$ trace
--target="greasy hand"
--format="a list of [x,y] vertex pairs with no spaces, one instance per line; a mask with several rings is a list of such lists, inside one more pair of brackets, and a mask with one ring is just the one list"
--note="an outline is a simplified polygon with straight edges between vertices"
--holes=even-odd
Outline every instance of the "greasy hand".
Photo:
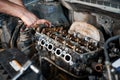
[[38,19],[35,15],[28,11],[25,11],[23,16],[21,17],[20,17],[26,26],[27,27],[31,27],[35,28],[38,27],[36,26],[40,24],[44,24],[48,27],[51,26],[51,23],[48,21],[44,19]]
[[51,24],[48,20],[42,19],[38,19],[33,25],[34,28],[37,28],[39,24],[43,24],[47,26],[48,27],[52,26],[51,25]]

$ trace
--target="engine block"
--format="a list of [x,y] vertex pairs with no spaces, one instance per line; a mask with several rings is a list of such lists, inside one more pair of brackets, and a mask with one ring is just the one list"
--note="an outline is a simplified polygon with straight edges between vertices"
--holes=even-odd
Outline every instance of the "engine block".
[[[86,65],[86,63],[90,65],[91,66],[90,64],[92,64],[87,61],[90,57],[91,57],[100,52],[101,48],[101,43],[89,37],[87,37],[78,33],[71,34],[66,31],[68,30],[64,30],[63,27],[56,27],[52,28],[43,28],[40,32],[36,32],[37,46],[37,47],[39,50],[40,51],[44,49],[49,53],[43,54],[41,52],[42,56],[43,57],[47,57],[45,58],[49,59],[55,63],[55,65],[59,65],[58,66],[66,71],[70,72],[72,76],[79,78],[80,74],[82,76],[86,73],[87,73],[86,69],[88,69],[88,65]],[[93,66],[99,67],[100,68],[94,68],[98,72],[102,70],[102,66],[97,64]],[[82,75],[81,73],[82,71]]]

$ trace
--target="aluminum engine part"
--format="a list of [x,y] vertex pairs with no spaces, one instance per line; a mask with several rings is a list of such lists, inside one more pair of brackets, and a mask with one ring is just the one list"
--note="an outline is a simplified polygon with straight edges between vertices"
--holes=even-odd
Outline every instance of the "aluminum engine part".
[[94,39],[98,41],[100,41],[100,34],[98,30],[93,26],[85,22],[74,22],[71,26],[69,30],[69,33],[78,32],[83,35]]
[[[61,68],[63,69],[71,75],[78,78],[81,76],[82,76],[86,73],[88,72],[86,70],[88,66],[85,64],[87,60],[88,59],[95,54],[99,53],[99,52],[101,49],[100,42],[89,37],[83,35],[79,33],[69,34],[66,29],[65,31],[62,27],[58,27],[54,28],[44,28],[40,31],[42,32],[36,32],[37,45],[36,46],[37,50],[41,52],[42,49],[43,51],[45,48],[48,53],[44,53],[44,54],[41,53],[40,56],[49,61],[49,58],[51,61],[49,62],[54,61],[51,63],[53,63],[58,66],[59,66],[60,70]],[[101,70],[101,66],[99,66],[100,68]],[[86,63],[89,64],[89,62]],[[85,57],[86,55],[86,59]],[[64,67],[65,66],[67,67]]]

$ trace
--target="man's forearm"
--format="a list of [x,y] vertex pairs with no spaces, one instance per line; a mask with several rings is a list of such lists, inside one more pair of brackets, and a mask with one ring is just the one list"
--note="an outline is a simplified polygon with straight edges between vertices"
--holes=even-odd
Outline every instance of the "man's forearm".
[[22,0],[7,0],[9,1],[19,5],[24,7]]
[[3,13],[8,14],[13,16],[18,17],[23,21],[26,26],[26,27],[30,27],[33,26],[33,27],[37,25],[38,24],[47,24],[47,26],[50,26],[50,22],[46,20],[42,19],[43,20],[39,20],[34,14],[29,11],[23,6],[21,6],[22,3],[19,3],[19,1],[21,2],[21,0],[15,0],[13,1],[18,1],[18,2],[15,2],[7,0],[0,0],[0,13]]
[[22,17],[23,14],[24,16],[24,11],[26,11],[22,6],[18,5],[7,0],[0,0],[0,12],[3,13],[8,14],[13,16],[20,17],[18,18]]

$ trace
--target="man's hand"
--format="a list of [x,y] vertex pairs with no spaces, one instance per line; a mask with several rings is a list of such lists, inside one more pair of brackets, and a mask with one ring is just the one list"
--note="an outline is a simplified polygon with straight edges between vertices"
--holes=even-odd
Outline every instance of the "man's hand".
[[0,0],[0,7],[1,5],[0,12],[3,13],[8,14],[13,16],[18,17],[23,21],[27,28],[28,27],[36,27],[36,25],[41,24],[46,24],[44,25],[49,26],[52,24],[48,21],[43,19],[39,19],[32,13],[26,9],[22,3],[22,0],[16,0],[16,2],[14,2],[15,0],[14,1],[8,0]]
[[33,27],[36,27],[34,28],[39,27],[36,25],[42,24],[46,25],[48,27],[52,26],[50,25],[52,24],[48,21],[44,19],[39,19],[34,23]]
[[38,19],[35,15],[30,12],[26,11],[22,12],[25,13],[20,17],[26,26],[27,27],[35,27],[36,29],[37,25],[41,24],[45,24],[47,27],[51,26],[51,23],[48,21],[44,19]]
[[21,13],[24,13],[20,16],[18,17],[21,18],[21,19],[24,23],[26,26],[27,27],[35,27],[36,29],[37,25],[42,24],[44,24],[49,27],[50,25],[51,27],[51,23],[48,21],[44,19],[39,19],[32,13],[25,9],[23,9]]

